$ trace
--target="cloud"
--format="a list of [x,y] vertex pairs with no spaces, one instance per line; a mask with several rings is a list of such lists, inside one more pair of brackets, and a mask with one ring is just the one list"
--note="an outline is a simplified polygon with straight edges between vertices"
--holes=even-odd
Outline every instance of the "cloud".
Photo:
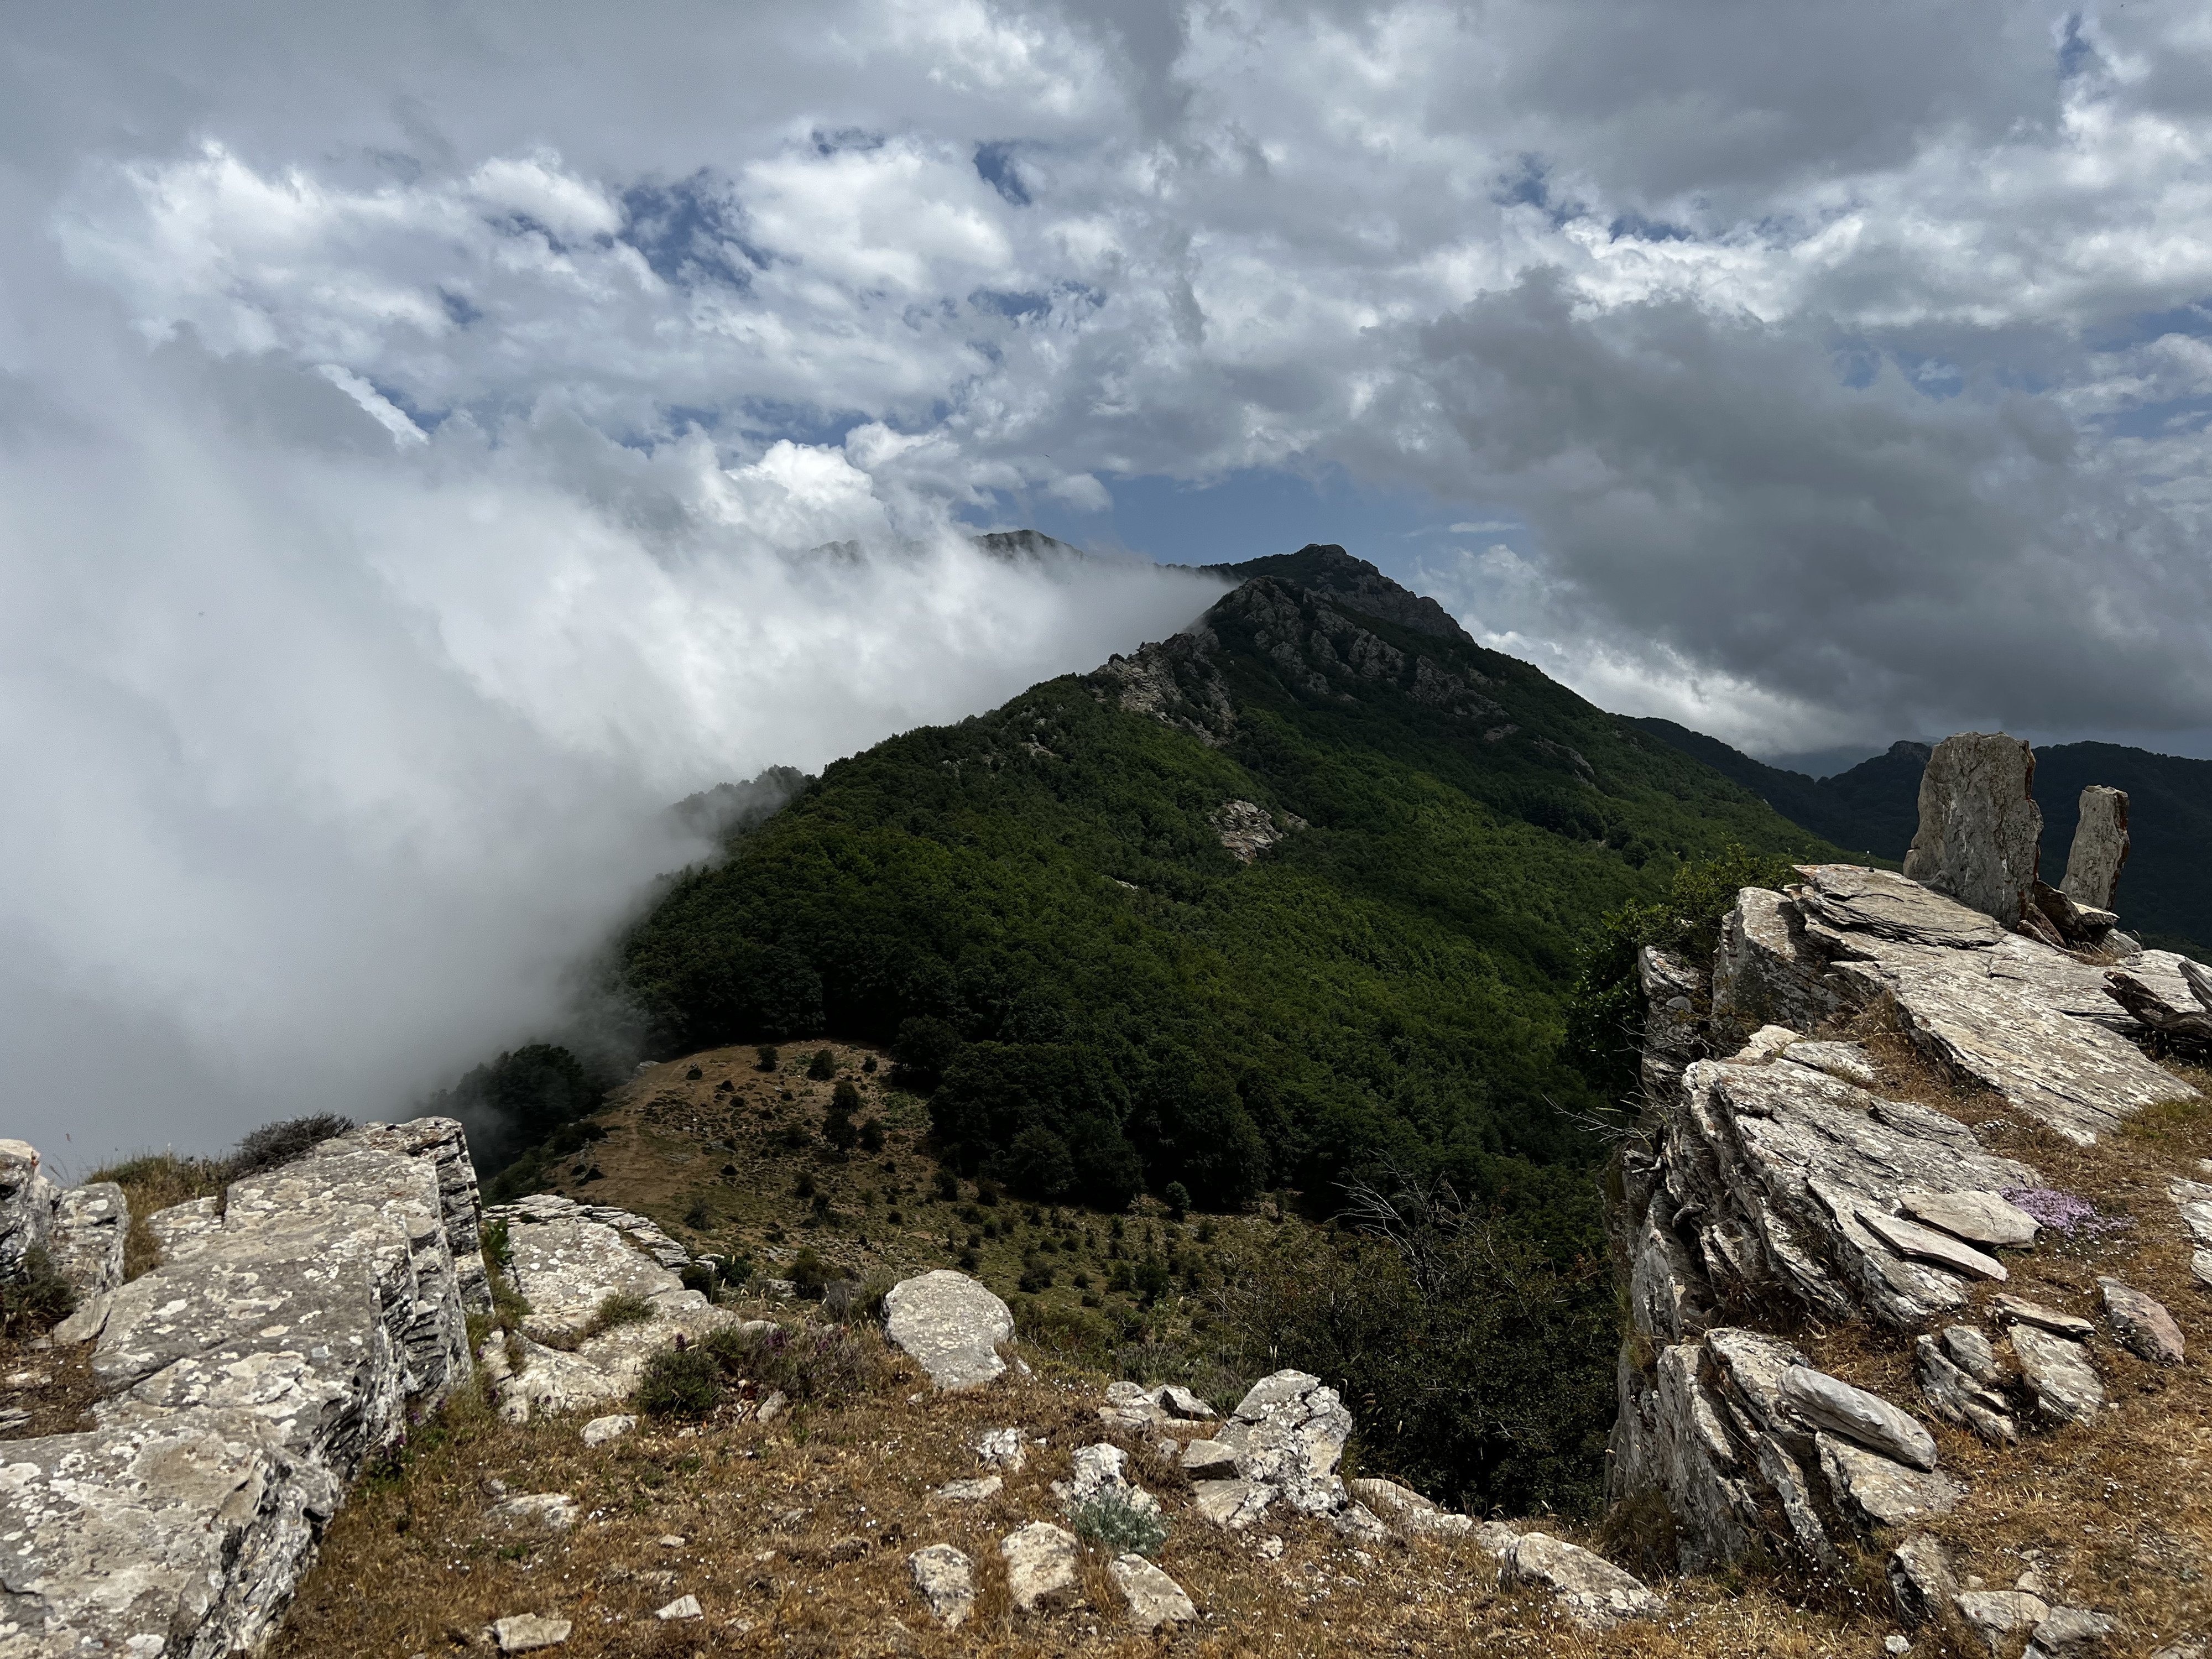
[[[258,1121],[307,1108],[387,1115],[469,1062],[544,1029],[574,993],[574,964],[629,915],[653,875],[703,854],[665,813],[686,793],[781,762],[816,769],[894,730],[963,715],[1189,620],[1218,585],[1116,564],[1038,571],[984,558],[927,507],[885,500],[839,447],[780,442],[733,467],[697,437],[643,451],[618,445],[556,406],[494,431],[462,418],[400,446],[350,388],[264,356],[216,356],[185,335],[149,356],[126,339],[75,368],[66,422],[15,423],[0,453],[0,743],[21,811],[0,828],[0,1040],[15,1132],[84,1156],[149,1142],[217,1146]],[[861,560],[807,557],[805,549],[844,536],[873,544]]]

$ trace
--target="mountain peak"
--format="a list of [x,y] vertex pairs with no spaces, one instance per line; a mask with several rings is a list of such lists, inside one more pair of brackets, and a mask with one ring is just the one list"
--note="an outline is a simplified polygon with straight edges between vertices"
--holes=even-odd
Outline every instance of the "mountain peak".
[[1461,625],[1433,599],[1416,594],[1382,574],[1373,563],[1355,557],[1338,544],[1310,544],[1295,553],[1264,556],[1236,563],[1200,567],[1206,572],[1242,583],[1260,577],[1272,577],[1339,601],[1367,614],[1419,633],[1466,644],[1475,643]]

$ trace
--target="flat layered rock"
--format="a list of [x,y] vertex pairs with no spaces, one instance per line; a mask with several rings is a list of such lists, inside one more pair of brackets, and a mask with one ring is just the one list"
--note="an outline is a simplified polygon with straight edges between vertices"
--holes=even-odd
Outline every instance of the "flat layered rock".
[[496,1620],[492,1628],[495,1640],[501,1654],[527,1653],[564,1644],[572,1634],[573,1622],[568,1620],[540,1615],[514,1615]]
[[1923,1335],[1916,1340],[1917,1369],[1923,1395],[1939,1416],[1959,1426],[1966,1428],[1993,1443],[2010,1443],[2018,1438],[2018,1427],[2002,1394],[1979,1381],[1958,1364],[1933,1336]]
[[704,1297],[684,1287],[677,1275],[606,1224],[574,1214],[520,1224],[509,1222],[510,1277],[532,1309],[521,1323],[524,1334],[539,1341],[566,1340],[589,1328],[605,1299],[617,1295],[638,1297],[659,1309],[672,1311],[706,1306]]
[[1901,1256],[1931,1263],[1972,1277],[2002,1283],[2009,1279],[2008,1272],[2000,1261],[1949,1234],[1873,1208],[1858,1211],[1859,1222]]
[[99,1651],[131,1653],[130,1640],[148,1632],[188,1632],[198,1652],[225,1653],[257,1648],[291,1599],[324,1524],[338,1504],[342,1486],[330,1472],[289,1449],[272,1427],[248,1410],[151,1413],[131,1428],[10,1441],[0,1472],[0,1528],[9,1535],[8,1620],[14,1632],[0,1638],[0,1653],[24,1656]]
[[2010,1328],[2009,1340],[2026,1379],[2044,1415],[2055,1421],[2086,1425],[2094,1422],[2106,1402],[2102,1383],[2083,1346],[2032,1324],[2018,1323]]
[[1990,1310],[2002,1323],[2025,1324],[2079,1342],[2086,1342],[2094,1336],[2094,1328],[2090,1320],[2012,1294],[2000,1294],[1990,1299]]
[[1941,1472],[1911,1468],[1823,1431],[1814,1437],[1820,1468],[1838,1508],[1867,1523],[1897,1526],[1950,1514],[1966,1497],[1966,1488]]
[[1108,1565],[1109,1575],[1123,1596],[1133,1623],[1148,1634],[1162,1626],[1194,1622],[1199,1615],[1189,1596],[1170,1575],[1139,1554],[1124,1553]]
[[1870,1091],[1877,1087],[1879,1078],[1871,1056],[1863,1045],[1854,1042],[1802,1041],[1792,1043],[1785,1051],[1785,1057],[1793,1063],[1807,1066]]
[[1879,1396],[1809,1367],[1799,1366],[1784,1372],[1778,1391],[1782,1403],[1808,1424],[1832,1431],[1889,1458],[1923,1471],[1935,1469],[1938,1455],[1932,1436],[1908,1415]]
[[1970,1243],[1998,1248],[2025,1248],[2033,1245],[2039,1228],[2034,1218],[1996,1193],[1968,1189],[1941,1191],[1910,1188],[1899,1194],[1899,1207],[1905,1215]]
[[939,1543],[912,1553],[908,1559],[909,1577],[933,1617],[947,1629],[957,1629],[972,1613],[975,1597],[973,1565],[970,1558],[951,1545]]
[[2185,1340],[2171,1314],[2162,1304],[2112,1277],[2099,1278],[2107,1317],[2124,1346],[2140,1357],[2159,1364],[2180,1365],[2185,1356]]
[[1006,1304],[976,1281],[960,1273],[939,1269],[900,1282],[886,1295],[884,1304],[887,1340],[917,1359],[939,1389],[956,1390],[980,1386],[997,1378],[1006,1368],[996,1348],[1012,1336],[1014,1322]]
[[1203,1519],[1231,1532],[1241,1531],[1262,1517],[1279,1493],[1270,1485],[1243,1479],[1228,1478],[1195,1480],[1193,1488],[1194,1507]]

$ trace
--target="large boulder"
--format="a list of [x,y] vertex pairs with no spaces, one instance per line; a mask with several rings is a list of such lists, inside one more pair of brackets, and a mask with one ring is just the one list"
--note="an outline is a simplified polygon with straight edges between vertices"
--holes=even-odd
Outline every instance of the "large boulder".
[[60,1189],[42,1170],[40,1154],[26,1141],[0,1138],[0,1279],[15,1278],[22,1272],[25,1258],[33,1249],[46,1249],[51,1240],[55,1205]]
[[973,1279],[952,1270],[939,1269],[900,1282],[885,1296],[886,1339],[917,1360],[939,1389],[963,1389],[994,1381],[1006,1368],[996,1348],[1012,1336],[1013,1322],[1008,1305]]
[[1920,786],[1918,830],[1905,861],[1905,875],[2011,927],[2021,921],[2038,873],[2041,814],[2033,798],[2033,753],[2027,742],[2002,734],[1959,733],[1936,745]]
[[2129,854],[2129,795],[2116,788],[2092,785],[2081,791],[2076,829],[2060,890],[2075,904],[2108,911],[2115,909],[2118,883]]

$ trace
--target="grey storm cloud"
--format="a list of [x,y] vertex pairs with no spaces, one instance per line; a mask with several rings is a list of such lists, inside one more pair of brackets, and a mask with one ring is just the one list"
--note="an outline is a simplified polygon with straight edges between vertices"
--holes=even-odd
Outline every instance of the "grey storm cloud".
[[771,763],[813,766],[920,721],[953,717],[1180,624],[1212,589],[1123,565],[1056,574],[979,559],[963,532],[1029,510],[1102,514],[1126,479],[1324,471],[1432,498],[1438,532],[1401,564],[1478,632],[1617,708],[1663,712],[1758,748],[1809,747],[1992,721],[2175,738],[2212,729],[2203,651],[2204,409],[2212,408],[2212,54],[2193,15],[2143,7],[2084,13],[1990,0],[1907,9],[1531,0],[1304,4],[849,0],[795,7],[396,4],[305,12],[224,3],[34,9],[10,20],[0,114],[0,750],[21,809],[0,830],[0,1082],[19,1129],[108,1145],[214,1141],[295,1105],[379,1113],[559,1016],[570,964],[687,856],[665,804]]

